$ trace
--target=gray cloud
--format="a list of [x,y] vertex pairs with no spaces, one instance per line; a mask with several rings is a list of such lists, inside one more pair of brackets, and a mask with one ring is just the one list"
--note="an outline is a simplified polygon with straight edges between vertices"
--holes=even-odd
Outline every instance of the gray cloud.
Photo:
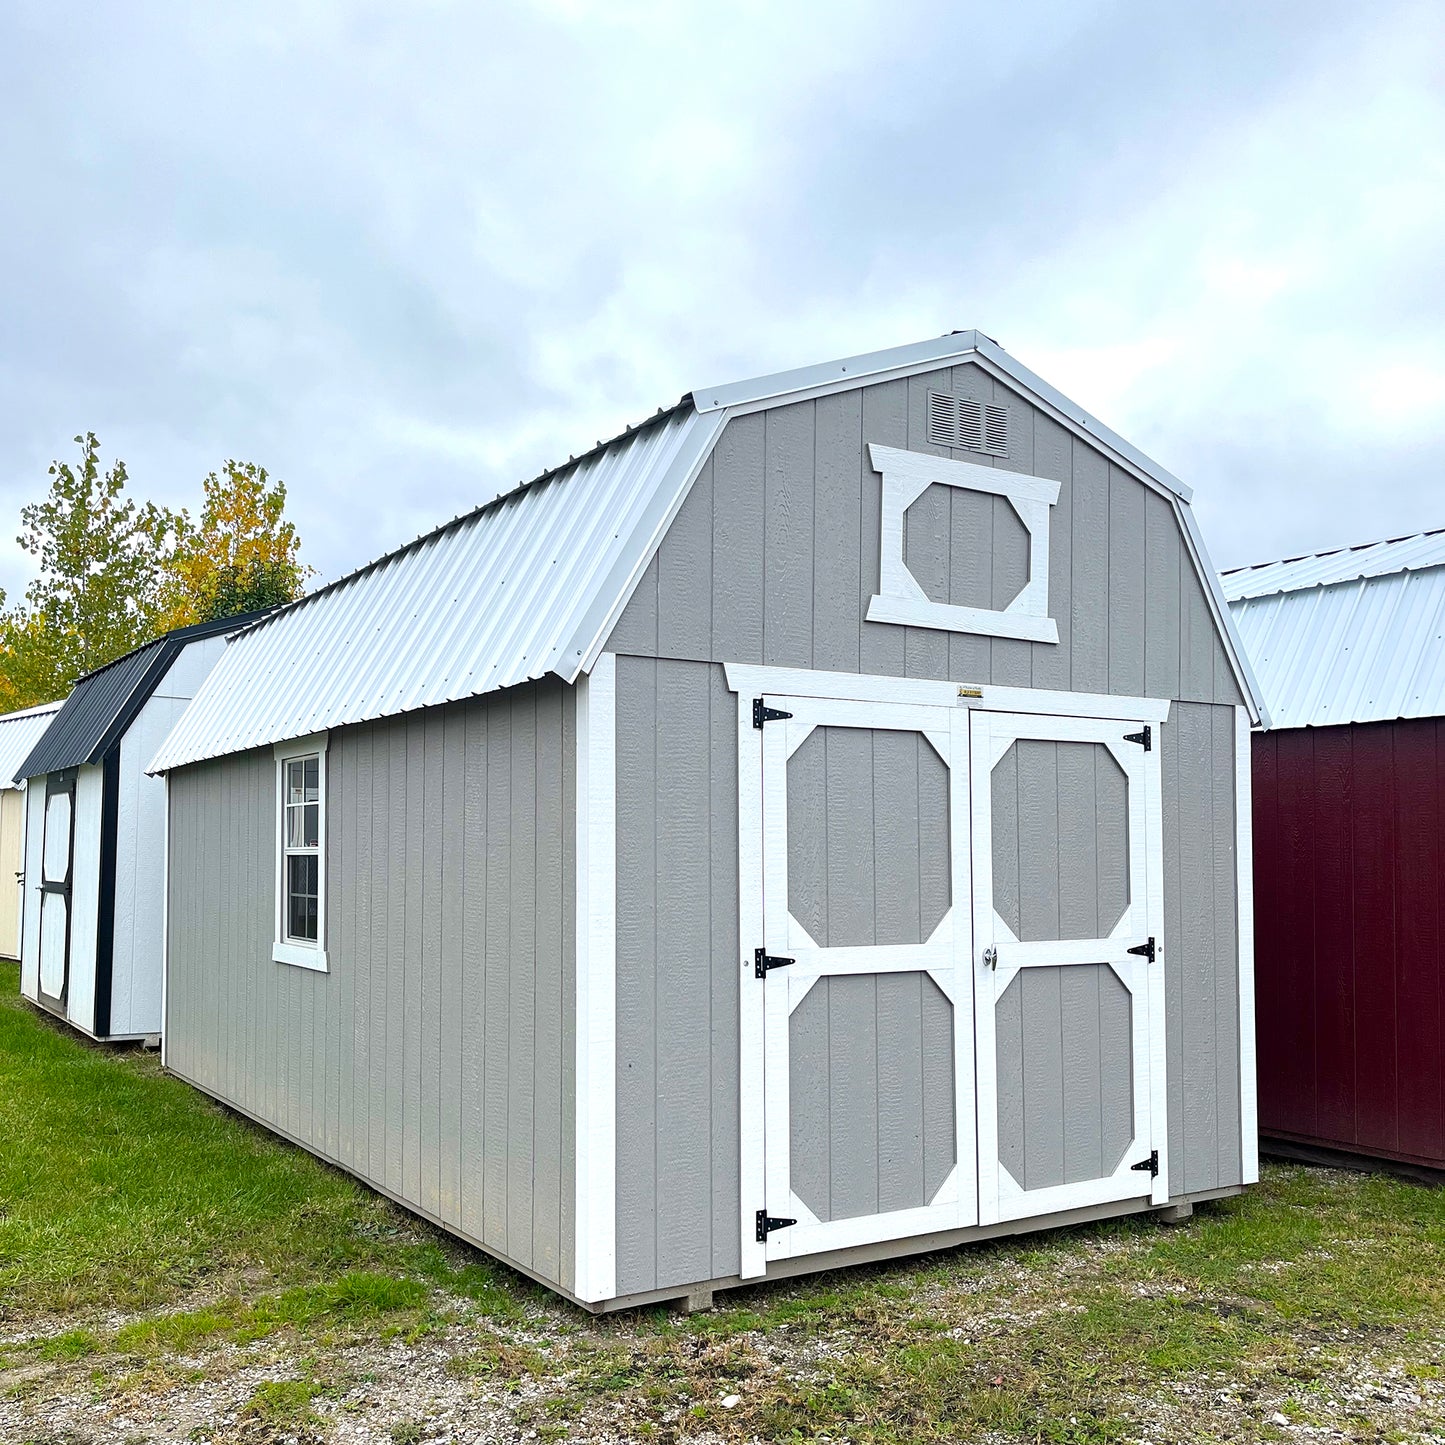
[[[806,5],[699,9],[662,4],[133,6],[73,11],[23,0],[0,16],[0,267],[0,519],[43,490],[46,464],[88,426],[129,463],[137,489],[175,503],[194,499],[201,475],[230,454],[260,461],[288,480],[309,561],[333,576],[702,384],[977,325],[1194,485],[1206,534],[1221,564],[1445,524],[1445,274],[1437,260],[1445,212],[1445,14],[1430,4]],[[28,559],[0,545],[0,584],[22,587]]]

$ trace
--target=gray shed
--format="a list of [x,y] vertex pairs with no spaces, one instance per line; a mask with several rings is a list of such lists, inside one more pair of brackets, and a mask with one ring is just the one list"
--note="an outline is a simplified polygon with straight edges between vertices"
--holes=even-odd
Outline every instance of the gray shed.
[[236,635],[150,766],[169,780],[166,1065],[180,1076],[590,1309],[603,1310],[987,1237],[1219,1197],[1256,1179],[1247,735],[1262,710],[1181,484],[975,331],[687,395],[670,409]]

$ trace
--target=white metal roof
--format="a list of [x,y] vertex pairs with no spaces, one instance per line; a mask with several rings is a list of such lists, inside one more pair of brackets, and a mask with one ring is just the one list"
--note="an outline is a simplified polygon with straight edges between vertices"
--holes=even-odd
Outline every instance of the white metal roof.
[[1233,600],[1433,567],[1445,564],[1445,529],[1426,532],[1267,563],[1231,569],[1220,575],[1226,598]]
[[21,764],[39,741],[63,705],[60,700],[0,716],[0,787],[14,787],[20,784],[12,781]]
[[1445,715],[1445,532],[1434,532],[1225,573],[1224,580],[1235,621],[1265,694],[1272,728],[1291,728]]
[[149,766],[155,772],[344,725],[473,696],[553,673],[570,682],[590,667],[729,416],[790,396],[800,398],[926,370],[965,358],[1010,379],[1025,394],[1173,501],[1242,687],[1257,713],[1259,695],[1189,507],[1187,488],[1014,360],[981,332],[966,332],[724,387],[699,388],[666,413],[239,631]]

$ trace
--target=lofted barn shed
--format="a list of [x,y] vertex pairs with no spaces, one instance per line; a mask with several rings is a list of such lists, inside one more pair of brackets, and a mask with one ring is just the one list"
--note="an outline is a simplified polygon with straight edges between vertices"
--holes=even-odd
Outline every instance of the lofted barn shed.
[[1255,893],[1259,911],[1259,1030],[1268,1043],[1259,1067],[1260,1129],[1274,1151],[1328,1159],[1351,1156],[1389,1161],[1407,1170],[1445,1171],[1445,531],[1435,531],[1230,571],[1222,581],[1269,703],[1271,727],[1254,738]]
[[176,629],[80,678],[45,730],[14,766],[15,782],[26,786],[25,897],[21,960],[21,995],[95,1039],[116,1041],[152,1038],[161,1028],[163,953],[165,790],[144,768],[224,649],[225,634],[250,618],[232,618]]
[[24,843],[26,814],[24,780],[15,780],[13,775],[48,727],[61,705],[57,702],[44,704],[0,716],[0,957],[20,959],[24,893]]
[[1260,711],[1182,485],[978,333],[962,334],[688,394],[673,408],[253,625],[237,635],[151,764],[169,786],[169,917],[164,1052],[169,1069],[592,1310],[612,1309],[862,1260],[1231,1194],[1256,1177],[1248,844],[1248,728]]

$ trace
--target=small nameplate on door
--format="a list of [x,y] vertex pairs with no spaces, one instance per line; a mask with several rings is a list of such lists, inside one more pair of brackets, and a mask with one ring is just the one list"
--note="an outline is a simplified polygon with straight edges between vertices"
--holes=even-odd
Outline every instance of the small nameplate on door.
[[981,699],[983,696],[983,690],[979,687],[960,686],[957,691],[957,696],[961,698],[976,698]]

